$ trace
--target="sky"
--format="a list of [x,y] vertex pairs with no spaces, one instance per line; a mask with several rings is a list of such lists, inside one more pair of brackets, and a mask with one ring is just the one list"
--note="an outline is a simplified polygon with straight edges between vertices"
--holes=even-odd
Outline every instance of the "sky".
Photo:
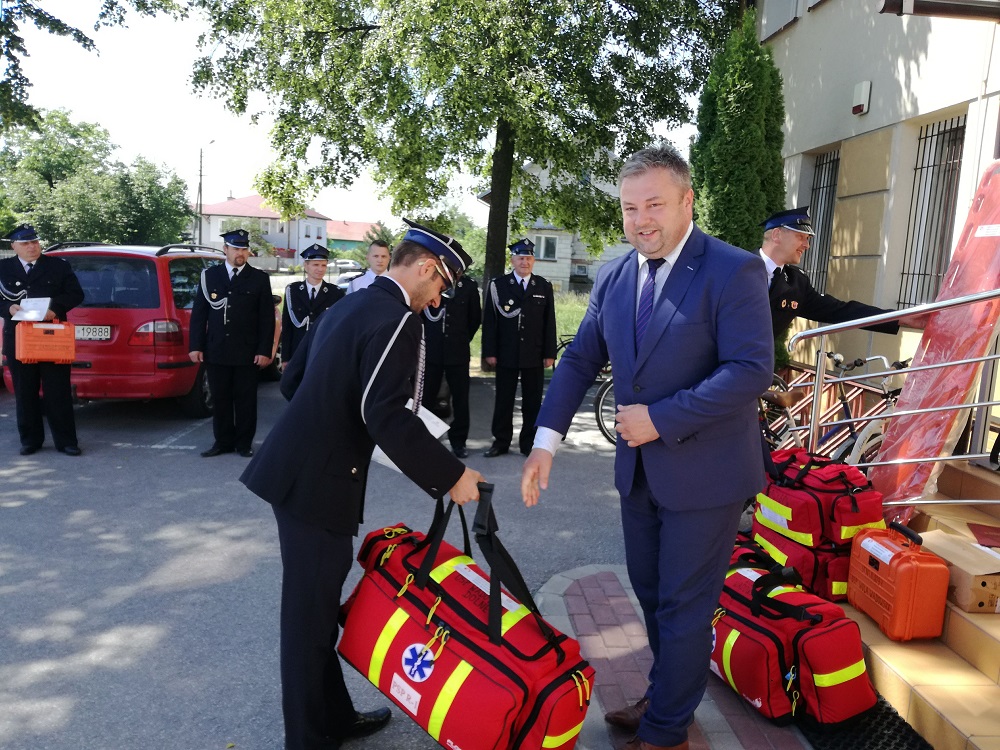
[[[98,52],[87,52],[70,39],[23,28],[29,56],[22,65],[33,86],[29,91],[30,102],[39,109],[68,108],[72,120],[98,123],[108,131],[112,142],[120,147],[115,157],[128,164],[138,155],[169,168],[188,184],[188,196],[194,204],[199,180],[199,154],[204,205],[254,194],[253,177],[274,159],[268,140],[269,123],[256,125],[227,111],[221,101],[194,94],[190,80],[194,60],[199,56],[196,39],[205,26],[197,18],[178,22],[161,15],[150,20],[130,11],[126,28],[115,27],[92,30],[99,11],[100,0],[45,0],[45,11],[76,27],[95,40]],[[335,220],[387,221],[391,228],[402,224],[391,210],[391,201],[380,197],[376,184],[365,174],[349,189],[326,189],[306,201],[309,206]],[[452,201],[479,226],[486,225],[488,208],[477,201],[468,181],[452,195]]]

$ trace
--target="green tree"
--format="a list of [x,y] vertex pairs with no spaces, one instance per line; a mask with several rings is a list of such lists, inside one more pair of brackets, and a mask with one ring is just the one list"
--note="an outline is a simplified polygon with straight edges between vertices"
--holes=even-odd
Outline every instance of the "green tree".
[[365,234],[363,240],[366,249],[370,246],[373,241],[380,240],[386,242],[390,248],[394,246],[398,235],[387,228],[384,222],[379,221],[370,228]]
[[[259,221],[250,219],[246,220],[234,218],[224,220],[221,224],[221,230],[220,234],[239,229],[246,229],[250,235],[250,248],[253,254],[257,256],[271,256],[275,255],[274,248],[264,237],[260,229]],[[301,265],[301,259],[298,259],[298,264]]]
[[[96,44],[88,35],[52,15],[43,8],[44,3],[37,0],[18,0],[14,3],[0,2],[0,54],[5,70],[0,82],[0,133],[14,126],[38,127],[41,119],[40,112],[30,105],[28,91],[31,85],[21,66],[21,60],[29,55],[21,30],[27,23],[51,34],[68,37],[87,50],[96,50]],[[183,16],[186,12],[185,5],[175,0],[102,0],[94,28],[95,32],[102,26],[125,25],[125,12],[130,8],[143,15],[150,17],[161,11],[173,16]]]
[[702,93],[698,115],[698,135],[690,150],[695,192],[695,208],[700,226],[708,232],[736,246],[755,251],[761,242],[760,222],[769,215],[784,208],[785,188],[782,157],[784,108],[781,78],[769,48],[758,43],[754,11],[748,10],[738,28],[733,31],[722,52],[713,60],[710,75]]
[[116,148],[105,130],[96,124],[72,122],[67,111],[42,112],[36,129],[22,126],[8,130],[0,139],[0,162],[5,177],[0,191],[0,221],[6,210],[16,221],[31,221],[45,241],[88,240],[135,244],[167,244],[178,240],[191,220],[185,185],[173,172],[158,167],[140,157],[130,167],[111,158]]
[[[368,165],[402,214],[433,206],[446,196],[448,179],[456,173],[474,173],[490,187],[491,202],[485,273],[502,271],[509,231],[540,217],[577,232],[595,251],[620,232],[616,201],[599,186],[614,183],[621,154],[649,145],[655,124],[677,125],[691,116],[685,99],[699,89],[707,74],[706,62],[737,16],[737,0],[596,0],[587,4],[565,0],[452,0],[448,2],[360,0],[353,3],[303,3],[299,0],[194,0],[213,24],[202,40],[210,53],[196,64],[194,85],[224,98],[231,109],[244,114],[256,92],[264,93],[276,119],[271,138],[279,159],[258,177],[257,188],[288,216],[302,210],[304,195],[323,186],[348,184]],[[543,167],[545,179],[521,168],[528,163]]]

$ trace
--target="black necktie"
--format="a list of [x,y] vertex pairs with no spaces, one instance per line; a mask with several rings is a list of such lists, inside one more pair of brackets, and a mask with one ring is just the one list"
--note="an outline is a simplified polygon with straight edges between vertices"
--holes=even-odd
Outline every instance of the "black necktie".
[[33,267],[33,263],[26,263],[26,274],[30,274],[31,271]]
[[234,267],[232,273],[232,280],[235,280],[239,272],[239,269]]
[[777,280],[781,273],[782,269],[781,267],[776,267],[773,272],[771,279],[769,281],[769,290],[773,285],[774,281]]
[[315,301],[317,293],[317,292],[316,288],[311,288],[310,293],[310,299],[311,301]]

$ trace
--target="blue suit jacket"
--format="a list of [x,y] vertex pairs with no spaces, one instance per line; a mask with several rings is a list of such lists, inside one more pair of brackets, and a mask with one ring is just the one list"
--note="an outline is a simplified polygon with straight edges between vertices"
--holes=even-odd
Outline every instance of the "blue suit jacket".
[[614,483],[623,496],[632,490],[637,453],[641,449],[644,469],[656,499],[669,509],[680,510],[720,506],[750,497],[762,489],[764,482],[761,440],[755,399],[772,383],[773,347],[765,266],[758,256],[720,241],[694,228],[661,290],[639,352],[634,343],[638,264],[636,250],[602,268],[594,285],[587,313],[575,338],[559,362],[536,424],[566,434],[575,412],[603,364],[610,359],[618,404],[646,404],[660,438],[635,450],[618,436]]

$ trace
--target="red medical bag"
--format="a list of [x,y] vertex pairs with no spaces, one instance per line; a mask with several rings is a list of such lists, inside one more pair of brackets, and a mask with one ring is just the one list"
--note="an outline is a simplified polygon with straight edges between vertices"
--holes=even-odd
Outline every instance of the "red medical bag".
[[769,528],[755,522],[751,533],[753,542],[759,545],[777,564],[794,568],[802,578],[803,586],[809,591],[829,601],[847,601],[848,574],[850,558],[850,545],[835,545],[827,541],[817,547],[806,547],[773,531]]
[[497,539],[491,503],[492,485],[480,485],[480,498],[473,530],[490,570],[489,576],[473,562],[467,532],[464,552],[442,540],[454,504],[445,511],[440,501],[427,536],[401,525],[371,532],[365,539],[357,558],[367,571],[343,608],[347,612],[338,652],[443,746],[465,750],[494,750],[550,748],[570,750],[576,743],[590,700],[595,671],[581,656],[577,642],[544,622],[513,560]]
[[793,570],[758,566],[751,543],[738,541],[713,624],[713,649],[710,668],[762,714],[780,725],[794,720],[816,726],[837,726],[857,719],[876,704],[877,696],[866,671],[859,628],[838,606],[803,590]]

